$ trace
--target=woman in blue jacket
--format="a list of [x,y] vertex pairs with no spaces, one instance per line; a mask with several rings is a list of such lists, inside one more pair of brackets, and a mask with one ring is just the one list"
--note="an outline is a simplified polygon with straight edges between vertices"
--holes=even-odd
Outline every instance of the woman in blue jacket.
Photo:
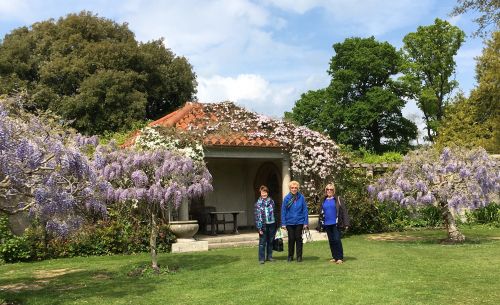
[[296,247],[297,262],[302,262],[303,243],[302,236],[303,227],[308,228],[308,208],[304,196],[299,191],[300,184],[296,181],[291,181],[289,184],[290,193],[284,197],[281,210],[281,226],[288,231],[288,262],[293,261],[294,253]]

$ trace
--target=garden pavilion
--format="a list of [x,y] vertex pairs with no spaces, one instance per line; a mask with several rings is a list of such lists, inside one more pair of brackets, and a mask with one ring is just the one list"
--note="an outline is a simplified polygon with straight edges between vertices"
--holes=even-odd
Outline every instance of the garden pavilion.
[[[178,220],[196,219],[200,224],[200,231],[205,231],[208,221],[204,212],[209,208],[216,211],[243,211],[238,217],[238,226],[249,227],[254,226],[254,204],[259,195],[258,189],[260,185],[267,185],[270,190],[270,195],[277,204],[277,211],[280,211],[282,198],[287,194],[290,180],[290,157],[283,144],[277,140],[267,137],[269,130],[265,128],[265,122],[270,119],[264,117],[259,121],[259,115],[228,102],[212,104],[205,104],[193,102],[188,102],[181,108],[149,124],[150,127],[158,126],[171,127],[185,131],[200,131],[202,135],[202,142],[206,164],[213,178],[213,185],[214,191],[203,199],[193,200],[187,205],[183,204],[180,209]],[[245,126],[249,117],[260,122],[259,126]],[[227,230],[233,229],[233,224],[228,224]],[[130,142],[125,145],[133,144]]]

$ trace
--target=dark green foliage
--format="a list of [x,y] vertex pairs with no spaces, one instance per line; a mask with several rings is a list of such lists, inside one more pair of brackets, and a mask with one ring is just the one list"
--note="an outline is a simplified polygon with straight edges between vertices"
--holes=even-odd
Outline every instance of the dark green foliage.
[[429,206],[425,206],[418,209],[418,217],[422,222],[422,226],[427,227],[437,227],[443,225],[443,221],[442,212],[440,208],[436,206],[431,205]]
[[492,224],[496,226],[500,226],[500,204],[492,203],[488,205],[477,209],[467,213],[468,223],[486,224]]
[[0,262],[2,261],[9,262],[26,261],[30,259],[30,250],[29,245],[25,236],[17,236],[13,235],[8,225],[8,217],[4,215],[0,215]]
[[[145,113],[145,109],[147,102],[145,93],[140,91],[139,85],[141,82],[141,76],[135,72],[109,71],[99,71],[82,81],[80,88],[80,93],[76,96],[64,97],[59,108],[62,116],[68,118],[75,118],[73,125],[77,130],[84,131],[89,134],[99,134],[106,130],[130,130],[135,123],[144,119]],[[103,109],[114,110],[107,112],[102,112]]]
[[371,38],[348,38],[344,42],[334,44],[335,56],[331,58],[329,73],[332,77],[331,85],[324,89],[304,93],[296,103],[291,113],[284,115],[289,119],[298,123],[319,131],[325,131],[338,143],[350,145],[355,149],[362,147],[379,153],[390,150],[405,152],[409,149],[409,142],[417,136],[417,128],[414,123],[402,116],[401,110],[404,106],[405,88],[391,78],[400,72],[402,61],[400,55],[393,46],[386,42],[379,42]]
[[[6,262],[29,261],[53,258],[98,255],[127,254],[145,252],[149,251],[149,241],[150,231],[147,226],[140,223],[123,222],[118,219],[98,222],[97,224],[84,226],[77,232],[68,238],[52,237],[45,238],[46,234],[41,226],[35,225],[26,230],[25,234],[21,236],[13,236],[6,225],[6,218],[0,218],[0,258]],[[176,239],[170,232],[167,225],[160,225],[157,241],[157,248],[159,252],[169,252],[171,243]]]
[[60,114],[81,132],[88,134],[128,130],[133,124],[146,119],[156,119],[177,108],[185,102],[194,98],[196,82],[192,67],[184,57],[178,57],[163,44],[163,40],[156,40],[145,43],[138,43],[126,24],[119,24],[84,11],[78,14],[70,14],[56,21],[52,19],[33,24],[30,28],[26,27],[19,28],[6,35],[0,44],[0,93],[10,93],[14,91],[27,90],[31,100],[30,109],[50,109]]
[[349,232],[354,233],[370,233],[383,231],[381,224],[380,214],[377,210],[377,207],[371,202],[366,189],[369,183],[369,179],[366,178],[366,174],[364,170],[345,170],[335,179],[336,192],[339,196],[343,197],[348,208],[351,224],[349,228]]
[[[149,251],[149,239],[150,231],[147,226],[138,224],[132,226],[129,224],[116,221],[110,221],[108,222],[102,222],[95,225],[85,227],[81,230],[73,237],[66,240],[57,238],[50,241],[48,247],[48,256],[52,258],[57,257],[68,257],[98,255],[125,254],[144,252]],[[161,226],[157,246],[158,252],[166,252],[170,250],[170,245],[174,238],[169,232],[167,226]]]

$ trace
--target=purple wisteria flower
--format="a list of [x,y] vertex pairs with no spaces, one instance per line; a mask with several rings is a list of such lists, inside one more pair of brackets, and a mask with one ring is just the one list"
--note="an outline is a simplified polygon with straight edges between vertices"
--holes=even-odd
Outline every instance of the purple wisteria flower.
[[[104,207],[107,184],[97,177],[95,168],[85,155],[79,150],[78,135],[74,136],[67,130],[53,122],[57,121],[46,117],[43,113],[37,116],[24,112],[20,103],[13,102],[8,98],[0,100],[0,177],[7,177],[0,185],[0,196],[8,199],[13,204],[1,205],[0,210],[10,213],[16,213],[27,210],[31,217],[36,218],[42,223],[47,223],[47,229],[58,231],[62,234],[76,228],[83,220],[87,212],[103,216],[107,212]],[[21,193],[23,198],[23,205],[15,203]]]

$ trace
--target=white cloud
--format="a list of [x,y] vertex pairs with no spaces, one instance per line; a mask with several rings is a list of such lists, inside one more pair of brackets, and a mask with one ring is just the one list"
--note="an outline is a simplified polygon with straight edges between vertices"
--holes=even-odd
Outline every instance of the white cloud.
[[27,14],[29,6],[27,2],[23,0],[18,0],[20,1],[0,1],[0,17],[3,19],[10,19],[12,20],[17,19],[26,20],[27,18],[25,17]]
[[390,1],[370,0],[299,0],[295,1],[279,0],[263,0],[264,3],[270,4],[280,9],[300,14],[303,14],[313,9],[319,9],[324,11],[333,24],[338,26],[351,35],[381,35],[415,23],[430,13],[434,1],[430,0],[422,0],[418,1],[410,0],[394,0]]
[[230,77],[224,77],[217,75],[210,78],[199,78],[198,95],[199,102],[215,102],[227,100],[236,102],[249,101],[257,103],[262,103],[268,101],[271,94],[271,91],[269,87],[269,82],[267,81],[259,75],[251,74],[241,74],[234,78]]
[[241,74],[234,77],[225,77],[218,75],[206,78],[199,76],[198,83],[198,101],[205,103],[218,102],[227,100],[232,101],[239,105],[256,112],[276,117],[282,117],[285,111],[291,111],[296,100],[300,97],[301,93],[314,89],[325,87],[329,80],[318,75],[313,75],[306,77],[307,81],[294,81],[278,84],[267,81],[263,76],[254,74]]
[[316,7],[324,7],[327,1],[321,0],[297,0],[293,1],[287,0],[263,0],[264,3],[273,5],[281,9],[289,11],[296,13],[303,14],[308,11]]
[[123,13],[122,20],[129,22],[140,40],[149,40],[164,36],[168,45],[185,53],[190,53],[200,48],[209,48],[246,34],[248,29],[261,27],[269,24],[270,16],[266,10],[246,0],[233,1],[229,0],[207,1],[196,1],[192,0],[165,2],[128,0],[122,8]]

